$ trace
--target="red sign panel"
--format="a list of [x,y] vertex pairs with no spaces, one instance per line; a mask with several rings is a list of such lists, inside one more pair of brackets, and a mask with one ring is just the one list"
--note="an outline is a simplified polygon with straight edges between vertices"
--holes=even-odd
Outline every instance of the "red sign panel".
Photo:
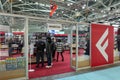
[[113,33],[114,35],[113,27],[108,25],[95,24],[91,24],[91,67],[92,67],[108,64],[113,63],[113,57],[114,43],[114,37]]

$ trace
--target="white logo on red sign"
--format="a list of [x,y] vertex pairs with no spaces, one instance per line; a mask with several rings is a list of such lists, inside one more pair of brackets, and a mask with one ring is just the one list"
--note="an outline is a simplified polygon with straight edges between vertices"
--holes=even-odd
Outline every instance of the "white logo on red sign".
[[[96,46],[100,52],[107,62],[108,62],[108,55],[105,50],[106,50],[106,49],[108,46],[108,39],[105,38],[108,36],[108,27],[100,38],[96,45]],[[107,40],[105,42],[102,46],[102,44],[105,39]]]

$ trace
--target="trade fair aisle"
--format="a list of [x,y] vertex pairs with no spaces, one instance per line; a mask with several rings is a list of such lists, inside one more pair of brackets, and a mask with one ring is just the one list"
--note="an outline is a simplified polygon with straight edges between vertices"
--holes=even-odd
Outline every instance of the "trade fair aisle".
[[69,77],[62,78],[60,79],[55,79],[58,80],[120,80],[120,73],[119,75],[120,71],[120,66],[116,66],[118,67],[107,68],[109,69],[100,70],[88,73],[81,74]]

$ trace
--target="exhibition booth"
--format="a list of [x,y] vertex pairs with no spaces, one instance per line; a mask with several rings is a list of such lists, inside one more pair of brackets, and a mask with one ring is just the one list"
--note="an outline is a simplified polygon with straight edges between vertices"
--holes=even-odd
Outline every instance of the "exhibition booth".
[[[119,36],[118,31],[119,31],[119,27],[115,27],[111,25],[102,24],[96,23],[91,23],[77,22],[62,20],[58,20],[35,17],[25,16],[13,14],[6,14],[0,13],[0,16],[5,17],[9,20],[8,24],[0,24],[2,26],[8,26],[9,23],[9,27],[8,31],[3,30],[0,26],[0,76],[0,80],[7,79],[18,78],[22,77],[26,79],[53,75],[54,74],[60,74],[68,72],[81,70],[84,69],[91,69],[97,67],[108,66],[112,64],[113,65],[120,62],[120,53],[117,44],[119,40]],[[53,68],[49,68],[51,69],[40,68],[40,69],[35,68],[36,62],[35,52],[34,48],[36,48],[33,46],[37,40],[37,36],[41,36],[43,41],[46,42],[46,37],[50,36],[51,38],[55,38],[56,43],[58,39],[61,39],[64,44],[64,55],[66,60],[63,62],[60,61],[58,62],[53,61]],[[9,39],[13,39],[12,51],[12,55],[10,55],[9,51],[11,48],[9,45]],[[65,72],[62,68],[69,68],[69,70]],[[46,56],[44,56],[44,60],[46,64],[47,61]],[[24,43],[23,44],[21,49],[19,45],[20,43]],[[41,71],[46,72],[45,75],[41,74]],[[56,70],[54,73],[52,73],[54,67]],[[64,65],[59,68],[56,68],[60,66],[61,64]],[[56,71],[59,69],[60,73]],[[8,33],[10,34],[8,36],[7,32]],[[49,71],[51,74],[48,74]],[[6,36],[4,35],[7,34]]]

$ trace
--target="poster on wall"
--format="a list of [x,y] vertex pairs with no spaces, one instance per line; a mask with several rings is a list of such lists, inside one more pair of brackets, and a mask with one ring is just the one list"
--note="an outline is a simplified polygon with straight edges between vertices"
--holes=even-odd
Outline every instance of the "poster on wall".
[[104,65],[113,63],[113,59],[114,45],[114,37],[113,33],[114,35],[114,30],[112,26],[99,24],[91,24],[91,67],[94,67]]

